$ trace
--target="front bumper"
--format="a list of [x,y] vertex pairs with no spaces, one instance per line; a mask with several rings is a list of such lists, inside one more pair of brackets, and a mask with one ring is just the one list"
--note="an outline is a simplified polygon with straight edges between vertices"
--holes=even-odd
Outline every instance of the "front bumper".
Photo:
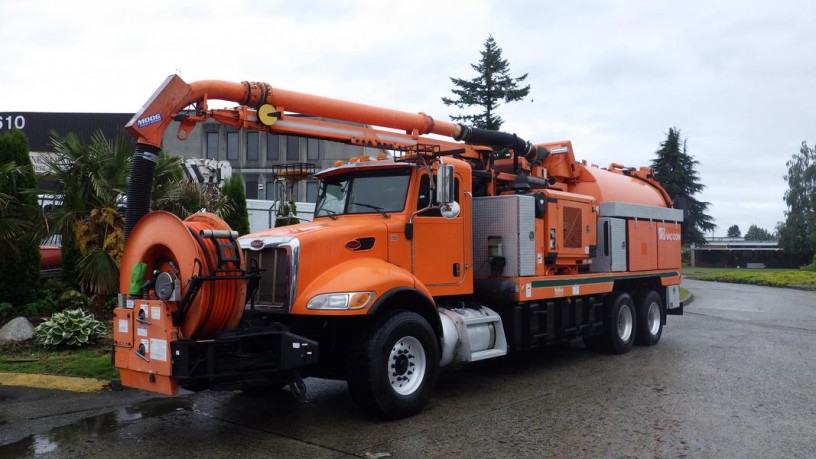
[[172,361],[172,377],[183,387],[195,389],[234,390],[265,382],[270,383],[287,381],[289,372],[318,363],[318,343],[314,341],[290,332],[282,326],[274,324],[268,327],[260,328],[240,329],[226,332],[213,339],[205,340],[182,339],[171,343]]

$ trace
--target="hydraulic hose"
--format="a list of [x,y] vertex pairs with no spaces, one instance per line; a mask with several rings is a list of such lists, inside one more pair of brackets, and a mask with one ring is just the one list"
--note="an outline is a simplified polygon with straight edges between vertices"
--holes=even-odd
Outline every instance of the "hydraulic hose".
[[537,156],[536,148],[529,142],[522,139],[513,134],[461,125],[459,125],[460,129],[458,135],[454,138],[458,141],[464,141],[465,143],[492,146],[500,146],[512,149],[519,156]]

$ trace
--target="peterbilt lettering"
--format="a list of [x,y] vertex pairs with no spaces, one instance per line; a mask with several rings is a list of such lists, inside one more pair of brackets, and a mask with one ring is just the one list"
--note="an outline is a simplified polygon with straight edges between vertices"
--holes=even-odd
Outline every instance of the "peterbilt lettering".
[[[210,80],[190,83],[170,75],[128,127],[137,140],[126,209],[126,244],[120,271],[120,304],[114,311],[115,364],[125,386],[167,394],[186,389],[275,390],[286,386],[302,397],[305,376],[347,380],[351,397],[365,410],[383,418],[400,418],[418,413],[431,397],[440,368],[456,363],[490,359],[578,339],[589,349],[624,354],[635,344],[650,346],[659,342],[668,314],[683,313],[676,295],[680,281],[680,212],[647,168],[595,167],[576,160],[571,141],[533,143],[508,133],[479,129],[425,115],[289,91],[258,82],[234,83]],[[217,216],[201,212],[182,220],[169,213],[148,211],[153,158],[160,147],[164,126],[145,128],[169,119],[179,119],[179,139],[208,118],[235,128],[366,146],[378,154],[351,157],[313,175],[320,183],[313,221],[238,236]],[[240,105],[234,109],[210,109],[215,98]],[[306,169],[291,163],[282,169],[304,178]]]

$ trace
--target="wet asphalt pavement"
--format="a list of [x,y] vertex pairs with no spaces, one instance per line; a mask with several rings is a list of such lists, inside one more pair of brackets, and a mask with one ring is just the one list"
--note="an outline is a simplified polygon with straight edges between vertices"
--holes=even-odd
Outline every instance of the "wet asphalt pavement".
[[413,418],[388,423],[367,417],[352,403],[342,382],[308,379],[306,402],[298,402],[288,390],[267,396],[251,396],[236,392],[205,392],[165,398],[131,390],[90,394],[0,386],[0,457],[386,457],[632,457],[816,457],[816,292],[688,281],[684,285],[696,296],[683,317],[671,316],[657,347],[637,347],[623,357],[589,353],[578,343],[546,351],[444,370],[433,398],[424,411]]

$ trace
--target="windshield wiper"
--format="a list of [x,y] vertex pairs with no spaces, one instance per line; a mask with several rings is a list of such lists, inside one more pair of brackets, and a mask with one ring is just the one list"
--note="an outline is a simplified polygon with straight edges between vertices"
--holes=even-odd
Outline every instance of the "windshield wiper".
[[381,207],[369,204],[359,203],[352,203],[352,205],[359,206],[372,209],[376,211],[381,213],[385,218],[390,218],[390,214],[383,210],[383,208]]
[[332,220],[336,220],[338,217],[337,218],[337,213],[331,210],[322,208],[317,211],[316,212],[316,216],[320,216],[320,212],[325,212]]

